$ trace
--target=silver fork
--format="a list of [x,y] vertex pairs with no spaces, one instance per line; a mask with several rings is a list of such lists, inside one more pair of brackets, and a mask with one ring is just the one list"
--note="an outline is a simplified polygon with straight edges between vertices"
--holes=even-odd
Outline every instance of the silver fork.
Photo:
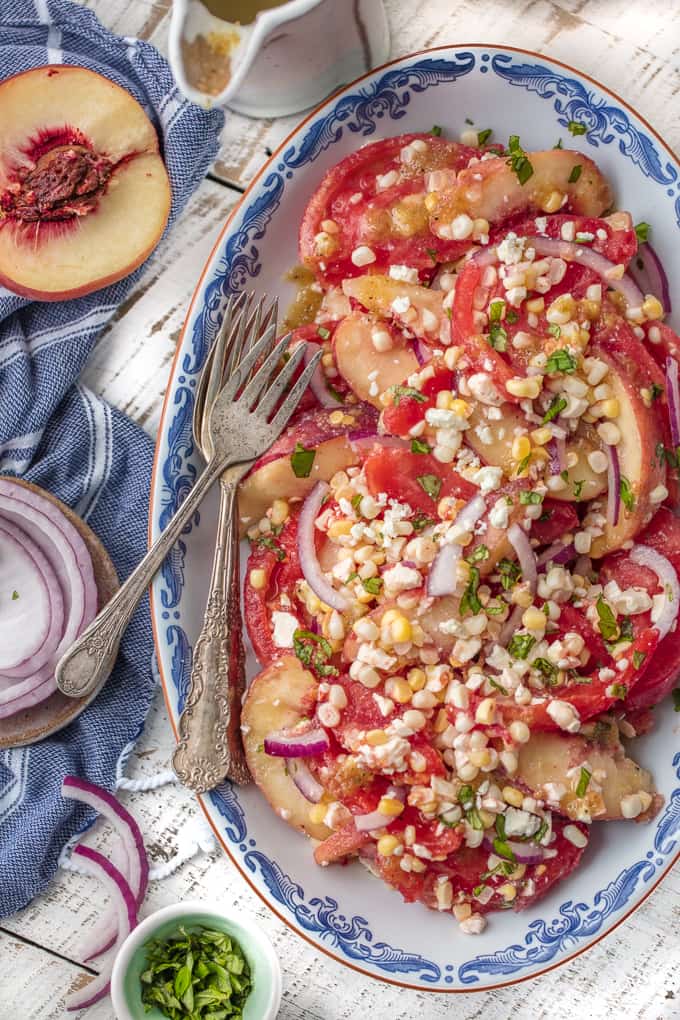
[[[238,482],[234,468],[228,468],[220,477],[220,500],[215,551],[203,626],[193,650],[191,677],[185,707],[180,718],[178,745],[173,758],[175,772],[184,784],[193,788],[197,782],[209,788],[225,777],[239,784],[247,784],[251,778],[245,758],[240,727],[240,706],[245,687],[245,660],[240,609],[239,536],[236,511]],[[242,301],[227,307],[226,314],[234,317],[236,334],[225,365],[218,349],[213,347],[196,391],[193,416],[193,431],[195,442],[208,462],[214,451],[209,426],[210,410],[225,378],[229,376],[247,334],[255,340],[278,318],[276,300],[264,313],[260,302],[250,314],[249,302]],[[209,742],[215,732],[223,734],[222,740]],[[196,760],[203,762],[200,777],[196,773]]]
[[[289,341],[286,335],[271,349],[275,334],[275,324],[270,324],[260,339],[251,346],[247,328],[239,339],[238,331],[221,328],[209,357],[226,359],[230,340],[240,345],[233,372],[214,400],[210,414],[208,427],[213,447],[212,455],[193,487],[160,536],[116,594],[61,659],[56,669],[56,679],[59,689],[69,697],[85,696],[102,684],[113,668],[122,635],[132,615],[153,577],[212,485],[228,466],[234,465],[234,477],[240,480],[254,461],[276,440],[290,418],[305,390],[321,355],[317,353],[303,369],[298,379],[291,383],[304,355],[304,344],[298,347],[280,371],[275,371]],[[240,393],[252,371],[263,357],[263,363]],[[244,348],[249,351],[242,359],[240,353]]]

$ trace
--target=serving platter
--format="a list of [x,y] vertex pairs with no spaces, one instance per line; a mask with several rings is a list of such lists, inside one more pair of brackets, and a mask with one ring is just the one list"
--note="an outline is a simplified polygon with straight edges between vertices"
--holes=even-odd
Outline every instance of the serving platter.
[[[282,308],[294,297],[283,276],[296,262],[297,227],[308,199],[326,169],[367,141],[439,125],[448,137],[458,138],[470,119],[479,130],[493,128],[495,140],[519,133],[524,149],[547,148],[559,142],[592,156],[613,184],[618,207],[653,225],[654,247],[669,271],[673,305],[680,309],[680,293],[672,257],[680,239],[680,162],[647,124],[618,97],[574,69],[525,50],[473,45],[440,48],[397,60],[354,82],[308,116],[265,165],[226,224],[197,286],[172,369],[159,434],[151,493],[150,540],[154,541],[194,481],[201,464],[190,435],[193,401],[198,374],[218,324],[223,296],[246,289],[279,296]],[[367,975],[422,990],[455,992],[487,989],[536,976],[584,951],[620,923],[653,889],[680,854],[680,753],[676,753],[680,719],[669,702],[656,710],[656,730],[635,742],[635,757],[653,772],[665,806],[651,824],[608,823],[595,826],[582,866],[529,911],[495,914],[482,936],[463,936],[452,917],[409,904],[357,865],[320,869],[313,863],[311,844],[277,817],[254,786],[237,790],[226,785],[200,800],[218,838],[242,874],[282,920],[324,952]],[[205,503],[153,584],[151,608],[158,661],[171,721],[175,727],[189,684],[192,644],[200,629],[215,536],[217,497]],[[567,125],[574,120],[586,127],[585,133],[572,138]],[[248,663],[251,677],[257,668],[251,656]]]

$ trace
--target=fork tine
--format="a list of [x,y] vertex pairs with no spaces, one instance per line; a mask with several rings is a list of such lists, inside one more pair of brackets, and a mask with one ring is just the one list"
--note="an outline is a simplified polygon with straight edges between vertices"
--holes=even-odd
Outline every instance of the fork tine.
[[257,307],[253,310],[254,293],[249,292],[243,306],[237,332],[230,348],[223,362],[222,380],[227,379],[234,373],[241,359],[244,349],[249,343],[251,335],[251,330],[257,311]]
[[[287,332],[278,342],[266,359],[258,369],[241,395],[239,401],[243,400],[249,410],[265,388],[271,381],[274,370],[286,349],[290,340],[291,334]],[[275,332],[275,324],[271,323],[265,335],[270,331]]]
[[[298,405],[322,356],[322,351],[318,351],[310,360],[295,383],[271,422],[271,427],[278,432],[282,431]],[[290,365],[293,360],[292,357],[280,374],[279,378]],[[264,399],[269,397],[270,390]]]
[[[267,355],[270,346],[275,336],[276,325],[272,322],[267,328],[264,333],[250,349],[231,375],[224,386],[220,397],[227,401],[234,401],[238,392],[244,380],[247,380],[250,372],[260,357]],[[280,342],[277,346],[277,351],[280,347],[280,357],[288,341],[285,337],[286,343]]]
[[234,334],[240,320],[239,306],[244,303],[235,301],[236,310],[232,307],[232,314],[228,319],[226,314],[210,353],[210,362],[204,390],[202,394],[203,402],[200,423],[200,431],[201,445],[205,447],[209,446],[209,438],[208,421],[212,407],[219,393],[222,383],[222,366],[225,356],[225,352],[230,348]]
[[233,319],[237,310],[238,299],[229,296],[223,304],[224,313],[221,324],[209,349],[202,369],[196,390],[192,422],[194,438],[198,444],[202,446],[202,433],[205,408],[214,400],[214,379],[215,353],[218,348],[223,337],[233,326]]
[[285,389],[290,383],[306,352],[306,344],[300,344],[295,350],[288,361],[277,375],[254,410],[261,417],[268,417],[275,409]]

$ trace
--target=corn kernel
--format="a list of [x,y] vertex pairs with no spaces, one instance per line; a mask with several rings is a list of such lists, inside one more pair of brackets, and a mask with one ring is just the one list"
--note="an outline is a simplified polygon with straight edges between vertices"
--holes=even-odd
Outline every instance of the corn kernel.
[[413,692],[422,690],[425,686],[427,679],[425,671],[419,668],[411,668],[407,674],[407,680],[411,691]]
[[440,390],[436,396],[436,407],[439,409],[443,409],[450,410],[454,398],[452,392],[448,390]]
[[520,720],[514,720],[509,727],[509,732],[512,739],[518,743],[526,743],[530,737],[530,731],[527,724]]
[[546,626],[547,620],[544,613],[535,607],[529,607],[523,612],[522,621],[523,626],[529,630],[544,630]]
[[394,835],[388,834],[381,837],[377,842],[377,850],[380,855],[387,857],[392,855],[397,847],[400,845],[400,841]]
[[340,410],[336,410],[331,412],[329,416],[329,420],[330,424],[334,425],[338,425],[342,424],[344,413]]
[[531,452],[531,444],[529,439],[526,435],[515,437],[512,444],[512,456],[515,460],[520,461],[527,457]]
[[425,871],[427,866],[425,862],[416,857],[413,857],[411,863],[411,872],[421,873]]
[[506,902],[512,902],[516,898],[517,892],[515,886],[510,883],[505,883],[498,888],[498,891],[503,897]]
[[519,789],[509,786],[505,786],[502,791],[503,799],[509,804],[517,808],[521,808],[524,798],[524,794]]
[[367,744],[371,746],[379,746],[385,744],[389,739],[387,733],[382,729],[373,729],[368,731],[365,739]]
[[489,750],[486,748],[481,749],[477,749],[470,751],[468,756],[470,764],[478,768],[482,768],[490,764],[491,758]]
[[461,922],[468,919],[473,911],[470,903],[461,903],[455,905],[452,911],[457,921]]
[[664,315],[664,310],[659,300],[654,295],[646,295],[642,307],[643,313],[647,319],[662,319]]
[[553,190],[546,198],[541,205],[542,210],[547,213],[555,213],[561,208],[565,195],[557,190]]
[[267,579],[265,571],[262,569],[252,569],[250,572],[249,579],[251,587],[257,590],[261,590],[265,588],[267,583]]
[[283,524],[288,519],[289,513],[289,506],[287,501],[282,499],[275,499],[272,505],[270,518],[273,525],[277,526]]
[[328,526],[327,533],[330,538],[336,538],[347,535],[349,534],[353,525],[352,521],[348,519],[334,519]]
[[404,615],[400,615],[391,622],[390,629],[392,638],[395,643],[411,642],[413,633],[410,621]]
[[545,304],[544,296],[540,296],[527,300],[524,305],[528,313],[540,314],[544,310]]
[[[495,721],[496,707],[495,698],[489,697],[482,700],[478,706],[475,713],[475,718],[477,722],[483,725],[490,725]],[[478,764],[476,761],[474,764]]]
[[531,434],[531,440],[538,446],[543,446],[550,442],[552,438],[552,430],[548,427],[541,427],[534,430]]
[[512,604],[518,605],[525,609],[529,607],[533,601],[533,597],[530,591],[524,587],[515,587],[512,592],[511,597]]
[[478,813],[480,821],[485,829],[491,827],[494,823],[495,819],[495,815],[488,811],[484,809],[480,809]]
[[620,412],[620,405],[618,399],[614,398],[604,400],[602,404],[604,416],[608,418],[615,418],[619,416]]
[[441,709],[437,714],[434,725],[434,733],[441,733],[448,728],[449,724],[448,715],[444,709]]
[[433,212],[436,208],[438,203],[437,194],[433,192],[429,192],[426,196],[424,200],[424,205],[428,212]]
[[313,805],[309,811],[309,818],[312,823],[316,824],[320,824],[324,822],[325,816],[327,811],[328,805],[321,803]]
[[456,398],[451,402],[450,409],[457,415],[461,417],[465,417],[469,415],[471,410],[470,405],[465,401],[459,398]]
[[402,813],[404,809],[403,803],[398,799],[391,797],[382,797],[378,805],[377,809],[379,813],[388,817],[396,817]]
[[506,382],[506,390],[514,396],[521,398],[532,399],[536,399],[541,391],[542,385],[542,377],[538,376],[525,377],[527,378],[514,377]]
[[411,699],[412,692],[408,683],[402,677],[393,677],[388,679],[385,686],[387,696],[399,704],[407,704]]

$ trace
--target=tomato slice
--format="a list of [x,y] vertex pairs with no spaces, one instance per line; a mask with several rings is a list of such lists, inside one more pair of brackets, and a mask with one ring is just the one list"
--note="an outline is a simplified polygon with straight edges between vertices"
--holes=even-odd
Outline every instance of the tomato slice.
[[[281,655],[281,648],[273,641],[272,612],[277,609],[294,612],[299,616],[302,609],[297,603],[295,597],[295,583],[303,577],[297,550],[297,519],[290,516],[279,536],[264,536],[253,548],[248,560],[244,585],[244,614],[249,637],[258,660],[263,667]],[[250,579],[252,570],[263,570],[266,584],[260,588],[253,587]],[[281,595],[288,597],[288,605],[281,604]]]
[[465,479],[448,465],[442,464],[429,454],[418,454],[391,448],[383,448],[377,452],[370,454],[364,465],[367,484],[372,495],[385,493],[388,498],[407,504],[414,510],[436,517],[439,499],[450,496],[468,501],[477,493],[476,487]]
[[[300,258],[326,282],[331,283],[369,271],[384,272],[389,265],[400,264],[420,270],[425,278],[430,276],[437,262],[458,258],[471,246],[471,241],[444,241],[431,233],[428,214],[424,202],[426,195],[426,175],[430,170],[446,169],[456,172],[466,166],[478,150],[428,134],[409,134],[373,142],[358,149],[328,171],[307,206],[302,221],[299,240]],[[376,259],[366,267],[353,265],[351,255],[361,245],[369,246]],[[401,151],[415,141],[421,146],[409,162],[401,162]],[[324,230],[324,221],[332,221],[335,226],[333,234]]]
[[545,499],[542,505],[542,514],[540,518],[532,522],[531,537],[537,540],[540,545],[547,545],[560,539],[568,532],[573,531],[579,527],[579,518],[573,505],[564,501],[559,501],[551,499]]
[[328,837],[315,848],[314,857],[317,864],[323,866],[343,860],[353,855],[361,848],[371,842],[372,838],[369,832],[364,832],[357,830],[354,821],[350,821]]
[[436,396],[440,391],[453,389],[455,384],[455,376],[452,371],[442,367],[436,367],[433,375],[424,382],[419,397],[404,395],[383,410],[381,420],[384,431],[390,435],[410,438],[410,429],[424,419],[426,411],[436,405]]

